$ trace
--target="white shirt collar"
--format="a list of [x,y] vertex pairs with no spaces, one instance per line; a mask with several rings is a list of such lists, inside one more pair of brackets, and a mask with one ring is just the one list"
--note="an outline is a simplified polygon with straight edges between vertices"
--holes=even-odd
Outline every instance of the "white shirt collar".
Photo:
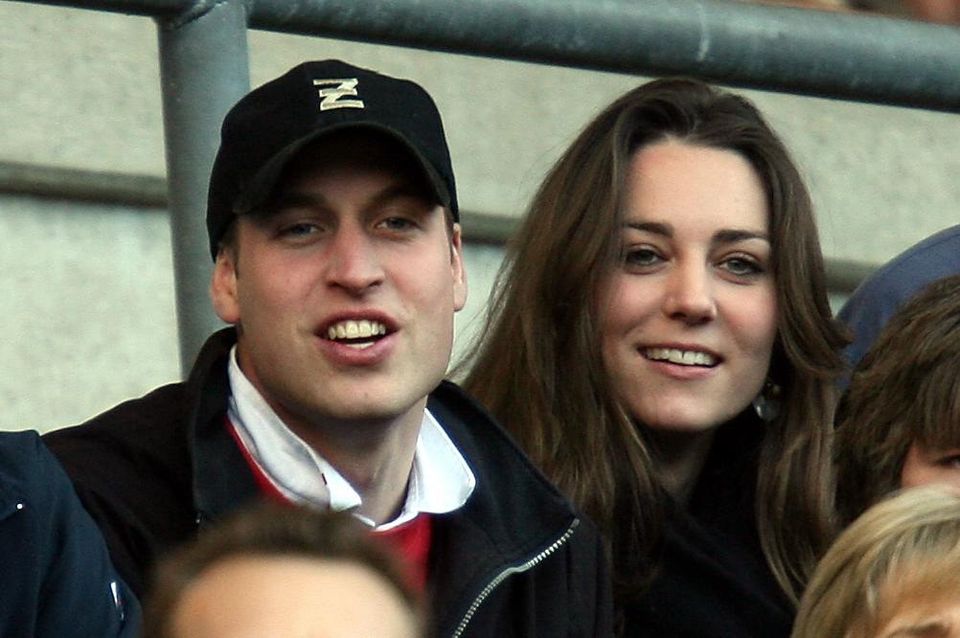
[[[291,501],[324,509],[349,510],[358,508],[362,501],[361,496],[338,471],[286,426],[240,369],[236,359],[236,346],[231,350],[228,370],[231,392],[228,407],[228,416],[244,446],[275,487]],[[465,459],[429,410],[425,410],[419,434],[405,502],[398,517],[375,528],[382,531],[395,527],[414,518],[421,512],[438,514],[454,511],[463,506],[474,490],[476,479]],[[372,526],[374,522],[356,513],[359,519]]]

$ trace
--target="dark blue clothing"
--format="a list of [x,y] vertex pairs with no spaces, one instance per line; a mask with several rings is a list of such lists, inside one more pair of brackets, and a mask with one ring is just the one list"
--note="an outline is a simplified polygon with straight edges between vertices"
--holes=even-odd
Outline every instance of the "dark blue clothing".
[[761,546],[755,515],[756,478],[761,444],[766,426],[749,410],[717,429],[711,449],[687,506],[668,503],[657,572],[649,587],[638,600],[625,606],[626,638],[788,638],[795,612],[770,570]]
[[936,280],[960,273],[960,224],[941,231],[911,247],[885,264],[861,283],[841,309],[838,316],[852,331],[854,339],[844,352],[852,370],[856,366],[869,349],[891,316],[906,302],[928,284]]
[[0,432],[0,635],[4,638],[94,638],[137,635],[140,618],[139,605],[114,572],[102,535],[77,498],[70,480],[35,432]]

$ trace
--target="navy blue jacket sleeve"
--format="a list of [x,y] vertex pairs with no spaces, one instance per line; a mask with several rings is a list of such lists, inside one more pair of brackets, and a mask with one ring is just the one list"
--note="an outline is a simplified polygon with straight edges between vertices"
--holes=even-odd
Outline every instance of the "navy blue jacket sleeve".
[[136,636],[140,621],[140,607],[112,568],[102,535],[79,501],[66,474],[35,432],[0,433],[0,634],[6,638],[24,636],[47,638]]

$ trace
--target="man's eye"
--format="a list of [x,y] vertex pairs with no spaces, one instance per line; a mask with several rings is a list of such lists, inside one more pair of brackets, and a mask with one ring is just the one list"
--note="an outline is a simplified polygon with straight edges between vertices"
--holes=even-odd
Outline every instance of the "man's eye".
[[404,217],[388,217],[379,222],[380,227],[392,231],[403,231],[412,229],[416,227],[416,223],[412,220]]
[[312,223],[301,222],[299,223],[290,224],[281,228],[279,234],[283,236],[294,237],[302,237],[310,235],[319,231],[318,227]]

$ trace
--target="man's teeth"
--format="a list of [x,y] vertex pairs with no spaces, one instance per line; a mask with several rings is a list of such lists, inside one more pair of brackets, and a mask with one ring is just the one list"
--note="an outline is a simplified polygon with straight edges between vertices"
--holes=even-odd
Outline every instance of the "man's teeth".
[[716,364],[716,358],[704,352],[694,351],[687,351],[670,348],[650,348],[645,350],[645,356],[651,360],[666,361],[681,365],[689,365],[712,366]]
[[[343,339],[350,339],[367,338],[386,334],[386,326],[380,322],[365,320],[345,320],[332,325],[328,329],[328,338],[332,340]],[[367,342],[363,344],[348,344],[350,345],[366,347],[371,343]]]

